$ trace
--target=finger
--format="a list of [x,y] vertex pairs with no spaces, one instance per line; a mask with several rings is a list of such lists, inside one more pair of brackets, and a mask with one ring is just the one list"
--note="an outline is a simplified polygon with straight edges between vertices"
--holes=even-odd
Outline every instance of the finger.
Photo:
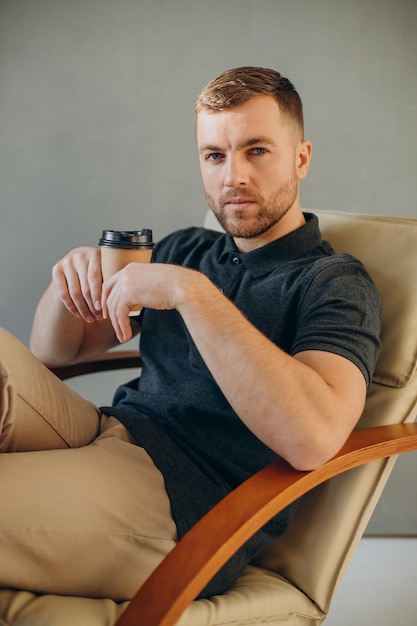
[[76,273],[67,274],[67,280],[70,296],[79,314],[86,322],[90,323],[95,320],[94,309],[91,302],[91,296],[88,283],[80,278]]
[[91,298],[88,281],[85,277],[86,269],[85,271],[86,264],[85,255],[77,251],[68,255],[55,265],[53,272],[53,276],[58,293],[62,301],[71,313],[82,318],[87,322],[95,321],[91,305],[89,305]]
[[110,315],[109,314],[108,300],[111,292],[114,287],[115,281],[114,277],[113,275],[102,284],[101,297],[101,309],[104,319],[109,319]]
[[120,304],[112,306],[111,302],[108,308],[109,312],[109,316],[115,333],[117,338],[120,343],[123,343],[130,339],[132,334],[131,330],[130,321],[128,314],[129,312],[129,308]]
[[59,264],[56,264],[52,271],[52,278],[54,286],[59,297],[61,301],[69,311],[72,314],[77,317],[81,317],[77,307],[70,295],[68,283],[64,272]]
[[67,278],[71,297],[78,309],[82,317],[89,322],[96,320],[102,319],[100,300],[101,300],[101,291],[102,281],[100,257],[97,249],[89,247],[87,248],[81,248],[75,251],[68,257]]
[[102,277],[100,252],[97,250],[92,255],[88,268],[88,281],[91,300],[92,305],[98,317],[102,317],[102,307],[101,303],[102,295],[102,287],[103,281]]
[[123,289],[122,290],[113,276],[104,283],[103,288],[102,298],[103,316],[111,321],[114,331],[119,342],[123,343],[129,340],[132,336],[131,320],[129,316],[130,306],[122,297]]
[[120,336],[119,341],[122,343],[129,341],[133,335],[131,323],[131,319],[129,316],[130,309],[125,307],[123,312],[119,313],[118,319],[118,323],[120,331]]

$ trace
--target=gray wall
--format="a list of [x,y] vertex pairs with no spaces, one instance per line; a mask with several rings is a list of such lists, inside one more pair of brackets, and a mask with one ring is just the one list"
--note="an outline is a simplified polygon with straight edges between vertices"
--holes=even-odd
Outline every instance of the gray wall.
[[[305,103],[306,136],[314,142],[313,165],[302,189],[302,206],[417,217],[417,36],[417,4],[416,0],[135,0],[0,0],[0,282],[1,286],[0,323],[27,343],[33,314],[39,296],[48,283],[53,262],[71,248],[84,243],[95,244],[102,229],[153,227],[157,239],[178,226],[200,223],[206,207],[200,181],[193,132],[193,104],[203,84],[226,68],[246,64],[258,64],[277,68],[294,81]],[[417,531],[416,513],[401,515],[395,529]],[[98,384],[90,382],[85,393],[100,395]]]

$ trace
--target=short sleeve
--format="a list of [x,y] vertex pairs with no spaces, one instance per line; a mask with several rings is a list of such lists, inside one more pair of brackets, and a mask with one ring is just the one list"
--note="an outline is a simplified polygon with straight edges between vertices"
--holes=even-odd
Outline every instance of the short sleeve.
[[352,361],[362,372],[369,386],[381,348],[380,336],[381,302],[375,285],[363,265],[351,255],[337,255],[320,259],[309,272],[304,292],[299,304],[297,331],[291,349],[291,355],[306,350],[320,350],[335,353]]

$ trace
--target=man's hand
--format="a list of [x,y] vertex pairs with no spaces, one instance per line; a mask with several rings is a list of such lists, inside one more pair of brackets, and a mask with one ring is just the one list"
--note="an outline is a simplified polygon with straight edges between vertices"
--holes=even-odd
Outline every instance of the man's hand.
[[105,319],[110,319],[119,342],[124,342],[130,339],[132,333],[129,315],[130,310],[145,307],[160,310],[168,310],[177,308],[178,298],[184,288],[194,280],[204,279],[202,275],[192,270],[177,266],[166,264],[150,263],[131,263],[104,282],[102,292],[102,301],[101,308]]
[[117,340],[110,322],[104,320],[101,308],[102,280],[100,250],[93,247],[81,247],[68,252],[54,267],[52,273],[52,281],[39,302],[33,322],[30,345],[33,353],[48,366],[62,366],[92,358],[117,345]]
[[80,318],[89,323],[103,319],[101,306],[102,280],[100,252],[97,248],[87,246],[74,249],[57,262],[52,271],[53,284],[60,299],[67,309],[76,317]]

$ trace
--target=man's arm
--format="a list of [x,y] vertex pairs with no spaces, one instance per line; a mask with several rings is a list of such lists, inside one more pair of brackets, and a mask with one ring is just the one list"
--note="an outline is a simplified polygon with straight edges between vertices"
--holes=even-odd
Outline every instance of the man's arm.
[[[214,378],[238,416],[255,435],[297,469],[310,470],[324,463],[339,450],[361,415],[366,395],[366,385],[363,375],[355,365],[341,356],[321,351],[306,351],[292,357],[281,350],[253,326],[207,277],[195,271],[170,265],[152,264],[143,268],[132,264],[103,286],[103,310],[105,317],[111,320],[120,341],[131,338],[127,314],[131,305],[136,302],[154,309],[176,309],[182,317],[201,355]],[[131,286],[141,284],[140,291]]]
[[31,336],[31,351],[43,362],[50,367],[65,365],[93,357],[116,345],[118,342],[110,322],[103,319],[101,308],[101,297],[102,283],[100,253],[95,247],[83,247],[70,252],[54,266],[52,273],[52,281],[40,300],[34,319]]
[[310,470],[324,463],[338,451],[354,427],[362,412],[366,393],[366,384],[363,375],[355,365],[341,356],[321,351],[302,352],[293,357],[282,351],[247,321],[234,305],[214,289],[189,290],[182,300],[179,310],[203,359],[231,405],[248,428],[262,441],[296,468],[302,470]]

